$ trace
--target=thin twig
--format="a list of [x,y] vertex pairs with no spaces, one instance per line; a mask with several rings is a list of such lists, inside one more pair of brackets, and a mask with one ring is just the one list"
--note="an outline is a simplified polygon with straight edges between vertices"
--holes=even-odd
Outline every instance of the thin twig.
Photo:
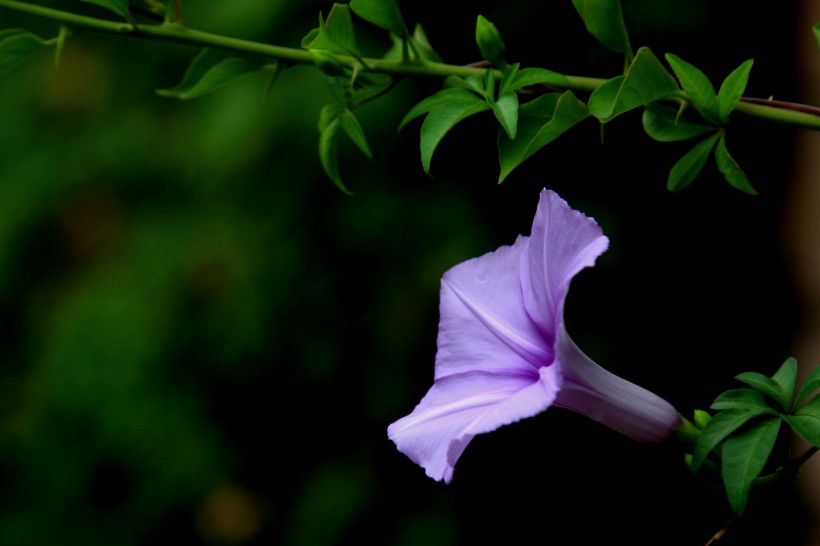
[[794,111],[807,113],[815,115],[820,115],[820,107],[771,99],[765,99],[746,97],[742,97],[740,100],[748,103],[757,104]]
[[704,546],[710,546],[714,544],[718,540],[723,537],[723,536],[728,530],[731,525],[737,518],[733,517],[728,520],[721,529],[716,532]]

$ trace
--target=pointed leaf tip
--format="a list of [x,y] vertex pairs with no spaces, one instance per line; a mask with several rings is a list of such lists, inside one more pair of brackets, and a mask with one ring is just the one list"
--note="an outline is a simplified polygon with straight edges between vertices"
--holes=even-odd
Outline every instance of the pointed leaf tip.
[[704,119],[715,125],[720,125],[720,117],[717,96],[711,82],[705,74],[693,65],[668,52],[665,57],[678,79],[682,87],[689,95],[693,105]]
[[493,23],[487,20],[484,16],[478,15],[477,19],[475,36],[477,44],[482,55],[485,60],[489,61],[497,66],[502,67],[506,65],[503,55],[505,51],[505,46],[499,32]]
[[318,127],[320,133],[319,148],[320,162],[327,175],[342,192],[348,195],[354,195],[345,187],[340,174],[338,165],[339,129],[343,130],[358,148],[369,159],[373,158],[372,152],[367,142],[364,131],[352,111],[341,104],[333,103],[324,106],[320,113]]
[[796,359],[792,357],[788,357],[772,377],[773,381],[780,387],[782,393],[784,405],[784,409],[788,409],[791,405],[791,401],[794,395],[798,368]]
[[718,106],[720,122],[724,125],[728,124],[729,115],[734,109],[746,89],[750,72],[753,65],[753,59],[749,59],[743,63],[728,75],[722,83],[718,92]]
[[750,195],[757,195],[758,193],[753,187],[745,174],[739,165],[729,153],[725,141],[725,135],[721,135],[715,154],[716,161],[719,169],[729,184],[741,191]]
[[796,412],[796,413],[785,418],[791,427],[805,440],[815,447],[820,447],[820,396],[816,396]]
[[303,49],[311,49],[328,50],[338,54],[349,55],[361,60],[362,58],[357,46],[350,11],[350,7],[346,4],[334,4],[325,21],[320,12],[319,19],[319,27],[312,30],[303,38],[301,45]]
[[339,190],[348,195],[353,195],[346,187],[343,182],[340,175],[338,165],[338,137],[340,125],[340,121],[337,117],[328,123],[321,129],[319,143],[319,152],[320,162],[326,174],[337,187]]
[[682,190],[692,182],[701,171],[720,136],[718,132],[698,142],[694,147],[675,163],[670,171],[667,182],[667,187],[669,191],[676,192]]
[[511,140],[515,140],[517,132],[519,112],[519,108],[518,95],[514,92],[508,92],[503,95],[496,101],[492,101],[490,104],[496,117],[504,131]]
[[820,387],[820,365],[812,370],[805,379],[793,404],[792,410],[798,409],[804,401]]
[[620,0],[573,0],[573,5],[583,20],[586,28],[602,45],[614,52],[630,54],[631,47],[622,12]]
[[373,160],[373,155],[368,143],[364,131],[359,122],[350,109],[346,108],[341,112],[340,121],[341,125],[347,135],[367,158]]
[[459,122],[477,113],[490,109],[489,104],[474,94],[465,91],[471,98],[467,99],[447,100],[439,104],[431,110],[422,123],[420,137],[420,146],[422,165],[425,173],[430,175],[430,164],[434,152],[443,137]]
[[642,121],[645,132],[652,138],[660,142],[672,142],[686,140],[705,133],[714,131],[714,127],[692,122],[679,117],[677,111],[669,107],[656,103],[646,105],[642,117]]
[[223,85],[243,75],[260,70],[263,66],[245,59],[231,56],[227,53],[219,50],[205,48],[191,62],[179,84],[173,88],[156,90],[156,93],[161,96],[178,98],[184,100],[198,97],[211,92]]
[[402,38],[407,34],[407,30],[398,6],[396,0],[351,0],[349,4],[351,10],[359,17]]
[[616,77],[606,82],[595,90],[589,98],[589,111],[602,122],[610,121],[617,116],[637,107],[647,105],[660,99],[675,95],[680,91],[673,76],[666,70],[658,59],[649,48],[643,47],[638,50],[625,75]]
[[502,183],[513,170],[531,156],[590,115],[586,105],[569,90],[562,94],[552,93],[544,95],[521,106],[519,110],[518,128],[516,138],[512,140],[504,130],[499,132],[498,141],[500,172],[498,184]]

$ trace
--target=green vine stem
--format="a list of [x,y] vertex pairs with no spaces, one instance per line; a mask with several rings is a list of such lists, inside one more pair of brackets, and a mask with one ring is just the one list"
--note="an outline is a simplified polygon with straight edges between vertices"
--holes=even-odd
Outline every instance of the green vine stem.
[[[61,25],[102,33],[186,44],[191,46],[215,48],[237,53],[254,55],[293,64],[313,64],[313,59],[306,50],[261,43],[196,30],[177,24],[157,24],[135,25],[87,16],[14,0],[0,0],[0,9],[29,15],[53,21]],[[743,99],[736,107],[737,112],[753,117],[805,128],[820,130],[820,110],[809,106],[757,99]],[[404,77],[435,77],[483,75],[486,69],[476,66],[463,66],[417,60],[411,62],[401,59],[365,59],[366,71]],[[568,83],[567,88],[577,91],[591,92],[607,81],[606,79],[580,76],[566,76]],[[359,61],[355,58],[339,55],[338,59],[352,69]],[[496,77],[500,79],[502,75],[500,70]]]

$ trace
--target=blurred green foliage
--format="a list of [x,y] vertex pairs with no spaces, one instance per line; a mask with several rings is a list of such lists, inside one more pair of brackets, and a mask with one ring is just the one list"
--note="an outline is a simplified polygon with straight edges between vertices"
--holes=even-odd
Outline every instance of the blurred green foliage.
[[[383,422],[398,411],[394,392],[369,387],[403,371],[366,361],[351,369],[351,348],[372,345],[362,358],[391,362],[423,334],[428,354],[434,334],[438,277],[456,254],[466,257],[476,250],[475,238],[456,229],[471,213],[450,197],[408,201],[391,198],[387,179],[365,183],[367,197],[352,201],[338,193],[321,175],[315,153],[317,115],[330,96],[320,76],[305,68],[287,71],[264,100],[265,78],[254,75],[196,102],[176,102],[154,96],[154,89],[172,86],[196,51],[180,47],[82,35],[70,40],[56,69],[47,52],[18,67],[0,83],[3,122],[0,128],[0,302],[4,346],[0,379],[0,470],[2,474],[0,544],[125,545],[169,541],[236,544],[265,539],[291,544],[331,544],[372,498],[373,471],[357,462],[339,463],[316,452],[323,443],[318,436],[298,445],[300,436],[316,436],[327,424],[316,394],[335,385],[356,391],[356,404]],[[218,1],[186,6],[186,19],[202,28],[248,37],[283,36],[298,44],[297,3],[246,1],[227,9]],[[363,112],[372,135],[393,137],[405,98],[401,90],[371,113]],[[362,164],[358,179],[388,178],[383,167]],[[364,416],[358,406],[330,417]],[[33,24],[0,15],[0,25]],[[267,458],[268,475],[259,479],[260,460]],[[282,481],[278,492],[260,483]],[[438,240],[437,245],[420,244],[422,236]],[[346,451],[357,451],[355,436]]]

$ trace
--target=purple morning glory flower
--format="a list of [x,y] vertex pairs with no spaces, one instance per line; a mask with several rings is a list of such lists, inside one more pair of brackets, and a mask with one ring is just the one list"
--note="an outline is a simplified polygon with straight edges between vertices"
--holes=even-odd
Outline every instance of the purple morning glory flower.
[[604,424],[639,442],[652,443],[668,439],[679,422],[679,414],[666,400],[603,369],[585,355],[567,334],[563,321],[563,308],[571,279],[583,268],[593,266],[596,258],[608,248],[608,240],[594,220],[573,209],[553,191],[542,190],[530,237],[519,236],[514,244],[457,265],[445,273],[441,283],[439,332],[434,384],[412,413],[389,426],[388,435],[401,451],[426,470],[427,476],[450,483],[456,462],[473,436],[535,415],[554,405],[574,410]]

